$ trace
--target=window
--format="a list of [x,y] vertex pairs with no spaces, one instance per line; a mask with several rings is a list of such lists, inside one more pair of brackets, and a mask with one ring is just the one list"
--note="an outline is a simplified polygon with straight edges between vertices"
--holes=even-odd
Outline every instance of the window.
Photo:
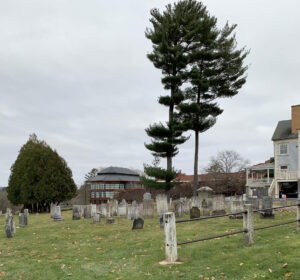
[[286,165],[281,165],[280,168],[282,170],[288,170],[288,166]]
[[288,144],[286,143],[282,143],[284,144],[280,144],[279,149],[279,154],[282,155],[287,155],[288,153]]

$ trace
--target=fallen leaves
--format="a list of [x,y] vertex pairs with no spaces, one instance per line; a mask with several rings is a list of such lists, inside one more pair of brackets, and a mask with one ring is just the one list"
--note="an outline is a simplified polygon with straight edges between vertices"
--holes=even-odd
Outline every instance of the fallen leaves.
[[0,271],[0,277],[4,277],[6,274],[6,272],[2,271]]
[[285,275],[286,278],[289,278],[290,277],[292,273],[290,272],[286,272]]
[[289,267],[288,266],[288,263],[284,263],[282,267],[285,268]]

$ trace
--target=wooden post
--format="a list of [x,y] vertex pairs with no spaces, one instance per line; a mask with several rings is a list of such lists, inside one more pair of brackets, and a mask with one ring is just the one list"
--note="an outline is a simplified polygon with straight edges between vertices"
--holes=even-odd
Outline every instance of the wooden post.
[[254,244],[254,231],[253,220],[253,216],[252,205],[250,204],[245,204],[244,207],[245,212],[243,215],[243,229],[247,232],[244,232],[244,240],[247,246],[248,245]]
[[297,203],[298,204],[297,209],[297,231],[300,232],[300,198],[298,198]]
[[163,214],[164,229],[165,237],[165,248],[166,260],[164,260],[168,263],[174,263],[176,262],[178,257],[177,250],[176,228],[175,218],[175,214],[172,212],[168,212]]

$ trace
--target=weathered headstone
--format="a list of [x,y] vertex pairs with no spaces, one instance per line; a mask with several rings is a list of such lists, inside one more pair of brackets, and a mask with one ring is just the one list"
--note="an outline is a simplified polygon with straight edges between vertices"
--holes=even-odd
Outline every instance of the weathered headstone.
[[208,204],[205,198],[204,200],[203,198],[202,202],[202,206],[203,216],[210,216],[210,210],[208,206]]
[[112,216],[118,216],[118,200],[114,199],[111,201],[112,205],[112,214],[111,212]]
[[62,221],[63,219],[61,214],[61,210],[60,206],[56,206],[54,210],[53,217],[53,221]]
[[16,231],[15,222],[14,224],[13,215],[10,213],[6,213],[6,218],[5,231],[7,238],[12,238]]
[[237,219],[242,219],[244,214],[240,213],[244,211],[244,202],[242,200],[238,199],[239,200],[233,199],[232,199],[230,203],[230,210],[233,215],[230,215],[229,218],[232,219],[236,218]]
[[202,201],[200,197],[196,196],[193,196],[191,199],[191,201],[192,207],[196,207],[200,209],[201,207],[201,201]]
[[107,217],[107,204],[105,203],[101,204],[100,205],[100,210],[99,208],[100,212],[99,210],[101,217],[103,217],[103,218]]
[[27,217],[28,219],[29,215],[29,210],[28,209],[24,209],[24,213]]
[[127,213],[127,203],[125,199],[123,199],[119,205],[118,208],[119,216],[122,217],[126,217]]
[[253,211],[254,210],[259,210],[259,199],[254,197],[247,197],[247,204],[252,204]]
[[26,227],[28,223],[27,216],[25,213],[19,213],[19,227]]
[[108,201],[107,204],[107,218],[111,218],[113,215],[113,205],[112,201]]
[[212,209],[213,207],[212,215],[221,215],[226,214],[224,199],[224,195],[220,194],[216,195],[215,194],[212,198]]
[[92,217],[97,213],[97,209],[96,204],[91,204],[91,217]]
[[180,200],[174,200],[173,202],[173,206],[176,218],[177,217],[182,217],[183,213],[182,208],[182,204]]
[[139,217],[139,218],[134,219],[133,224],[132,230],[139,229],[143,229],[144,221],[143,219]]
[[162,217],[163,213],[169,212],[168,211],[168,207],[167,196],[164,194],[158,194],[156,197],[157,210],[159,217]]
[[182,209],[183,207],[183,213],[185,214],[189,214],[190,208],[190,201],[189,200],[185,198],[183,202]]
[[73,209],[71,210],[73,210],[72,217],[73,220],[80,220],[81,218],[80,211],[80,207],[81,209],[80,205],[73,205]]
[[200,209],[197,207],[192,207],[190,210],[190,219],[200,218]]
[[143,202],[143,217],[146,218],[153,218],[154,216],[154,203],[153,199],[144,199]]
[[138,216],[138,206],[136,201],[133,201],[131,205],[129,217],[128,218],[130,217],[131,220],[136,219]]
[[143,194],[143,200],[148,200],[152,199],[151,193],[146,192],[146,193]]
[[55,211],[56,204],[52,203],[50,205],[50,216],[52,219]]
[[92,216],[92,205],[85,205],[84,212],[84,218],[86,219],[90,219]]
[[92,218],[94,224],[101,222],[100,221],[100,214],[99,213],[95,213]]
[[[268,196],[264,196],[262,199],[262,208],[260,212],[260,217],[263,218],[274,218],[274,214],[272,209],[269,208],[272,208],[273,206],[273,201],[272,197]],[[271,210],[263,210],[265,209],[269,209]]]

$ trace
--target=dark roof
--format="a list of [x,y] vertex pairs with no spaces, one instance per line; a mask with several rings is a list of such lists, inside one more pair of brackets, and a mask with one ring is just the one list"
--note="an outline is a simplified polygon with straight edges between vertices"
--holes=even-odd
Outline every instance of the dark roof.
[[297,138],[297,134],[292,133],[291,130],[291,120],[286,120],[282,121],[279,121],[276,128],[274,133],[272,137],[272,141],[282,140],[289,139],[293,139]]
[[140,181],[139,174],[136,172],[127,168],[115,167],[108,167],[98,172],[96,176],[88,180],[88,181],[92,182],[99,181],[114,181],[133,182],[138,182]]

